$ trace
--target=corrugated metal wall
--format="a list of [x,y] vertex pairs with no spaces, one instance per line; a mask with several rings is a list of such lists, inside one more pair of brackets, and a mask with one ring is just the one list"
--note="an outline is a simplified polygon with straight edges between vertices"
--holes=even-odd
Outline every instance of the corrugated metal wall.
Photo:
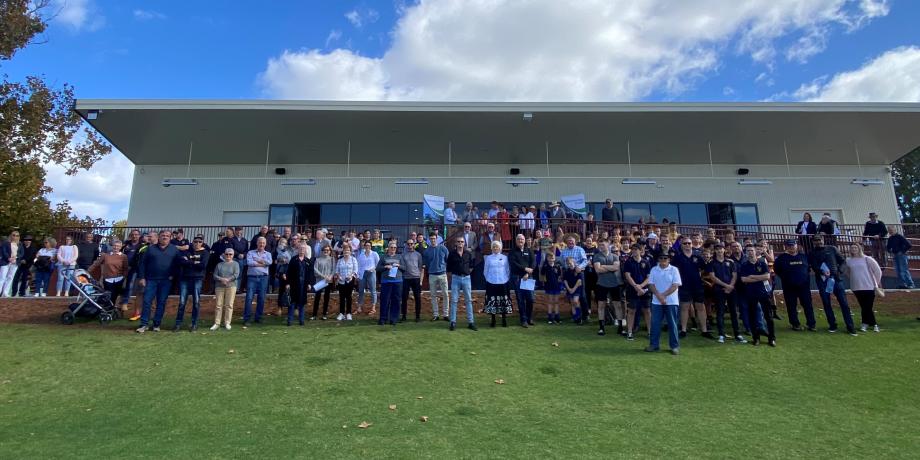
[[[450,168],[441,165],[269,165],[267,178],[265,166],[243,165],[197,166],[192,167],[143,165],[136,167],[129,216],[130,225],[220,225],[224,211],[242,211],[267,210],[269,205],[304,202],[420,202],[423,193],[442,195],[451,200],[530,202],[552,201],[565,194],[584,193],[589,201],[602,201],[608,196],[619,202],[728,202],[757,204],[761,223],[788,223],[791,209],[842,209],[845,223],[862,223],[868,209],[876,210],[885,222],[898,222],[891,179],[883,166],[864,166],[862,170],[849,166],[792,166],[793,177],[788,177],[786,165],[716,165],[711,172],[709,165],[632,165],[632,178],[656,178],[658,185],[623,185],[620,179],[629,175],[627,165],[551,165],[548,175],[546,165],[455,165]],[[738,185],[736,172],[739,167],[750,168],[749,178],[767,177],[774,181],[773,185],[758,186]],[[510,167],[521,168],[520,178],[538,177],[540,184],[513,186],[504,183]],[[199,185],[163,187],[161,181],[166,178],[191,177],[199,179]],[[851,179],[863,176],[883,178],[885,185],[867,187],[850,184]],[[317,178],[315,186],[281,186],[280,178]],[[394,185],[394,178],[420,178],[429,178],[429,185]],[[275,167],[285,167],[288,173],[282,177],[274,174]]]

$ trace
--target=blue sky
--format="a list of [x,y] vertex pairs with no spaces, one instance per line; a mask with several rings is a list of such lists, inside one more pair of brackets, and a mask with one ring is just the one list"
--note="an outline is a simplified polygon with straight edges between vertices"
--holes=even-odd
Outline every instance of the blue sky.
[[[94,0],[52,0],[57,13],[41,40],[18,54],[0,69],[14,79],[42,73],[53,84],[71,83],[79,98],[232,98],[329,99],[689,101],[844,100],[920,101],[920,2],[905,0],[582,0],[572,3],[555,0],[493,0],[222,2]],[[69,199],[78,211],[117,219],[125,216],[130,188],[130,163],[117,154],[71,179],[49,166],[53,200]]]

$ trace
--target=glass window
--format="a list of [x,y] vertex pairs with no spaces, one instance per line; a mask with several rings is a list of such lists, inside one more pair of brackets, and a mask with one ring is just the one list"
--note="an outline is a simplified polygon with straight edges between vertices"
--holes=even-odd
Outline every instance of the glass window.
[[690,225],[704,225],[708,223],[708,215],[706,205],[701,203],[682,203],[678,205],[680,217],[678,223]]
[[708,208],[709,224],[734,224],[733,207],[730,203],[710,203],[707,206]]
[[269,226],[276,229],[280,234],[283,227],[292,225],[294,218],[294,205],[271,205],[269,211]]
[[734,204],[735,223],[741,225],[757,225],[759,222],[757,207],[755,204]]
[[324,204],[321,206],[320,223],[324,225],[347,225],[351,223],[351,204]]
[[674,203],[650,203],[651,216],[655,222],[662,223],[666,219],[670,222],[679,222],[679,214],[678,205]]
[[395,235],[400,241],[404,240],[408,234],[406,227],[409,222],[409,203],[389,203],[387,204],[380,204],[380,221],[383,232],[384,238],[388,238]]
[[623,203],[622,205],[623,217],[624,221],[630,223],[635,223],[641,218],[644,222],[648,222],[650,215],[649,205],[641,203]]
[[409,206],[408,224],[421,225],[423,222],[423,205],[420,203],[410,203]]
[[361,231],[368,229],[372,229],[380,224],[380,205],[375,203],[373,204],[351,204],[351,224],[361,227],[355,230]]

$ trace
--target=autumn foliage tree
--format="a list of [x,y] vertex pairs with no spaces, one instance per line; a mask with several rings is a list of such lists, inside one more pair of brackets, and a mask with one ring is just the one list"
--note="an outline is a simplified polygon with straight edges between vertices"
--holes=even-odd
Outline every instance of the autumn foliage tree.
[[[72,109],[74,102],[74,88],[66,84],[58,88],[51,87],[39,76],[31,76],[22,81],[10,81],[5,73],[0,81],[0,235],[7,235],[13,227],[18,227],[22,233],[47,235],[53,227],[98,222],[90,217],[76,219],[67,201],[52,208],[47,196],[52,190],[45,183],[44,165],[55,164],[63,166],[69,175],[85,170],[112,150],[94,131],[86,128],[81,118]],[[0,70],[3,63],[12,59],[16,52],[33,42],[47,28],[47,15],[51,14],[48,0],[0,0]]]
[[897,202],[903,223],[920,223],[920,147],[919,147],[899,160],[892,165],[892,176],[894,180]]

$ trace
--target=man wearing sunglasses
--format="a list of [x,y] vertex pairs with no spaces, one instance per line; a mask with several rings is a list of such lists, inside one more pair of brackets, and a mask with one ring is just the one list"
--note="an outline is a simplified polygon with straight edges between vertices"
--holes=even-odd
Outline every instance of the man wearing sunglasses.
[[701,274],[701,270],[705,270],[705,263],[700,253],[694,250],[691,238],[685,236],[680,239],[680,249],[671,262],[679,270],[682,282],[678,294],[680,305],[680,338],[686,337],[688,321],[691,309],[695,312],[695,317],[704,337],[713,338],[708,330],[704,300],[704,292]]
[[192,299],[192,313],[190,331],[196,332],[200,309],[200,299],[203,280],[207,270],[209,257],[209,251],[204,248],[203,237],[196,236],[193,240],[190,248],[182,253],[180,260],[180,267],[181,271],[179,283],[180,297],[175,325],[174,332],[180,331],[184,317],[186,303],[190,295]]

